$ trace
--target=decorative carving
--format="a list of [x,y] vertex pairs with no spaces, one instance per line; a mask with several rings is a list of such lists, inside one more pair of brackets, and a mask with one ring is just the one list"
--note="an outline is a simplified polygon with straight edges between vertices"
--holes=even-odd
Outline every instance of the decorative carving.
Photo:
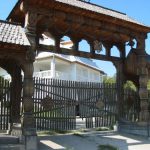
[[37,13],[29,11],[26,13],[25,23],[26,33],[29,34],[35,34],[37,19]]
[[145,46],[145,42],[146,36],[139,36],[135,39],[137,39],[137,51],[139,56],[142,55],[146,55]]
[[97,40],[95,40],[94,43],[94,50],[98,52],[99,54],[102,50],[102,43]]
[[34,86],[33,79],[31,76],[30,78],[28,77],[29,78],[25,77],[24,80],[23,86],[24,90],[23,93],[24,91],[24,96],[31,97],[32,97],[34,90]]
[[103,110],[105,105],[103,101],[104,100],[98,100],[96,104],[96,106],[97,108],[102,110],[102,108]]
[[32,99],[28,97],[24,97],[23,99],[24,111],[27,112],[32,112],[33,110],[33,100]]
[[127,45],[131,47],[131,50],[135,44],[135,43],[131,38]]
[[54,105],[54,103],[51,97],[47,96],[43,99],[42,98],[41,105],[42,106],[44,110],[48,111],[52,109]]

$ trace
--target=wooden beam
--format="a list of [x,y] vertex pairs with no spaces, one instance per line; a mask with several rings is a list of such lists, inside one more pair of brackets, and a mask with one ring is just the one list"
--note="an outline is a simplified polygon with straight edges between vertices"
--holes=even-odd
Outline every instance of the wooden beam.
[[112,56],[108,56],[99,54],[93,54],[89,52],[77,51],[76,51],[72,49],[61,48],[59,52],[56,51],[55,46],[51,46],[43,45],[39,44],[37,47],[37,51],[44,52],[50,52],[62,54],[68,55],[72,55],[80,57],[95,59],[99,60],[108,61],[113,61],[111,62],[117,61],[121,61],[121,58],[116,57]]

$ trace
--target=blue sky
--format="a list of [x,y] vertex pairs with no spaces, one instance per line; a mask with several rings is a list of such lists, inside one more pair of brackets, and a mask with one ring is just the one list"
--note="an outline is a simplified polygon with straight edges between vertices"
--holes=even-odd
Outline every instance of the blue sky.
[[[146,25],[150,26],[150,0],[91,0],[91,2],[102,6],[122,12],[126,13],[129,16],[145,24]],[[17,1],[18,0],[1,0],[0,3],[0,18],[1,20],[5,20],[8,15],[13,7]],[[106,72],[109,76],[111,76],[115,73],[115,69],[111,63],[107,63],[102,61],[96,61],[96,62],[100,68]],[[150,34],[148,35],[148,39],[146,42],[146,50],[150,55]]]

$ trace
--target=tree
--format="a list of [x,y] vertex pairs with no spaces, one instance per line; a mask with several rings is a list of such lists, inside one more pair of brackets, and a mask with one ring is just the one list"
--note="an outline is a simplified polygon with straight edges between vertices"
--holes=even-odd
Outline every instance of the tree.
[[130,89],[136,91],[137,89],[133,82],[131,81],[127,81],[124,85],[124,89]]
[[150,90],[150,80],[148,80],[147,89]]
[[[116,75],[112,76],[114,77],[106,77],[108,76],[104,77],[103,83],[109,84],[113,84],[116,83]],[[136,91],[137,90],[136,87],[132,81],[127,81],[124,85],[124,89],[130,89]],[[149,79],[148,87],[150,90],[150,81]]]
[[116,83],[116,77],[115,76],[111,77],[105,76],[103,82],[104,83],[111,84]]

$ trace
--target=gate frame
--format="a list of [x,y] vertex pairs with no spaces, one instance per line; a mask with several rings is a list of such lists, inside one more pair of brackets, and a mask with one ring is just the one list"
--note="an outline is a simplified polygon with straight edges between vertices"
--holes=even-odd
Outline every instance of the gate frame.
[[[138,78],[136,81],[139,91],[140,103],[141,107],[139,123],[143,124],[147,123],[148,115],[148,92],[146,88],[147,87],[148,73],[148,68],[146,68],[147,55],[145,51],[145,40],[147,37],[147,35],[150,31],[150,27],[144,26],[144,25],[129,18],[125,14],[115,11],[109,9],[101,8],[105,10],[103,13],[99,11],[99,7],[92,4],[81,1],[73,1],[76,5],[72,4],[71,1],[65,1],[61,0],[57,1],[53,1],[45,0],[44,2],[39,0],[19,0],[7,19],[13,22],[18,22],[22,24],[26,29],[25,33],[29,40],[31,45],[28,47],[20,45],[7,43],[6,44],[4,40],[0,46],[2,50],[0,57],[4,54],[6,58],[9,56],[19,60],[19,65],[24,72],[24,81],[23,88],[24,92],[23,97],[23,105],[24,111],[22,119],[22,124],[23,134],[26,140],[26,149],[31,150],[31,146],[30,142],[33,141],[34,145],[33,150],[37,150],[36,138],[36,134],[34,118],[32,113],[33,109],[33,102],[32,97],[34,89],[33,86],[33,64],[36,50],[39,51],[51,51],[64,54],[70,54],[90,58],[95,58],[95,59],[111,61],[117,66],[117,78],[118,98],[119,104],[117,108],[121,108],[122,99],[121,98],[123,86],[124,81],[130,78],[130,74],[132,76],[132,80],[138,76]],[[137,46],[135,49],[137,53],[137,63],[133,62],[136,67],[135,73],[132,69],[132,63],[126,67],[128,60],[125,56],[125,45],[127,41],[132,49],[133,43],[133,39],[137,39]],[[52,34],[55,39],[55,47],[45,46],[40,45],[38,40],[43,32],[47,31],[50,30]],[[60,40],[62,36],[66,35],[66,34],[71,36],[74,43],[74,47],[72,51],[65,49],[60,49]],[[89,43],[91,48],[90,52],[79,52],[78,46],[79,42],[84,37]],[[95,52],[95,41],[102,42],[106,48],[106,55],[97,55]],[[120,52],[120,57],[118,58],[110,56],[110,51],[113,45],[117,46]],[[118,115],[123,110],[119,109]],[[99,41],[101,37],[102,41]],[[128,71],[128,67],[130,68]]]

